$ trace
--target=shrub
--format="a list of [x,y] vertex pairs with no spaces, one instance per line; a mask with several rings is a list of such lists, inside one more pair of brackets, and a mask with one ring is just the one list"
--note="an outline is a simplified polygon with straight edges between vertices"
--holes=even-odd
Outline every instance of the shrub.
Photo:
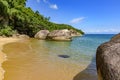
[[4,35],[8,37],[13,35],[12,34],[16,33],[14,32],[16,31],[12,30],[10,26],[5,26],[5,28],[1,29],[0,32],[0,36],[3,36]]

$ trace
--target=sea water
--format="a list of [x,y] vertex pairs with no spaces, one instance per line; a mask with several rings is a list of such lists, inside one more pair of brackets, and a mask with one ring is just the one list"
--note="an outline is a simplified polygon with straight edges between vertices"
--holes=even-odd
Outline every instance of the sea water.
[[115,35],[113,34],[87,34],[80,37],[74,37],[72,41],[63,42],[62,40],[61,42],[55,41],[50,41],[31,39],[30,42],[18,42],[10,43],[4,46],[3,52],[7,54],[7,62],[6,60],[3,64],[3,67],[5,71],[5,76],[4,80],[97,80],[96,62],[95,61],[96,50],[97,48],[100,44],[110,40],[111,37]]

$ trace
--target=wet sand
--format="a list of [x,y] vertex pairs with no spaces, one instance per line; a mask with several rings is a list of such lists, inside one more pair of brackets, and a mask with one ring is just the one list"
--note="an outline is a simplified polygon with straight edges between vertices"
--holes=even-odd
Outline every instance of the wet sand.
[[7,57],[8,61],[7,59],[3,64],[3,67],[5,71],[4,80],[73,80],[74,76],[75,76],[80,72],[84,70],[87,66],[88,65],[81,65],[73,63],[70,63],[65,60],[66,59],[55,57],[57,56],[50,56],[50,54],[48,54],[49,50],[49,49],[42,47],[44,46],[42,46],[38,48],[42,51],[38,52],[35,52],[38,50],[34,49],[36,50],[32,49],[37,47],[35,46],[31,46],[31,44],[23,42],[14,42],[16,43],[11,43],[4,45],[4,47],[3,52],[6,53]]
[[0,80],[2,80],[4,77],[4,72],[5,72],[1,66],[2,64],[6,59],[6,55],[2,52],[3,46],[4,45],[8,43],[19,41],[21,39],[15,38],[0,38]]

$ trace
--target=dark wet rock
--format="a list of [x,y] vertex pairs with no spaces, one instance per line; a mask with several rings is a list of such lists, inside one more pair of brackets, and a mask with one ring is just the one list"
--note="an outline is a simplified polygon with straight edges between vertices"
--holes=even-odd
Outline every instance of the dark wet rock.
[[58,55],[59,57],[64,58],[69,58],[71,56],[67,55]]
[[110,41],[103,44],[98,47],[96,57],[96,62],[98,75],[100,79],[98,80],[120,80],[120,41],[119,43],[120,39],[120,34],[117,34],[117,35],[113,37]]
[[41,30],[37,33],[36,33],[34,37],[37,39],[41,39],[42,40],[46,39],[46,38],[49,33],[49,31],[47,30]]

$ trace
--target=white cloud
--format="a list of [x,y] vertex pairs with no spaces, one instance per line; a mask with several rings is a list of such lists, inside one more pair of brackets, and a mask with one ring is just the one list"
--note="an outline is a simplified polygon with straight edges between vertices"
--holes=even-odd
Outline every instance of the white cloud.
[[[52,9],[57,10],[58,8],[57,4],[53,4],[50,2],[48,1],[50,0],[42,0],[45,4],[46,4]],[[35,0],[39,3],[41,0],[37,0]]]
[[38,4],[40,1],[41,0],[37,0]]
[[55,4],[50,4],[50,6],[49,4],[50,8],[57,10],[58,8],[59,7]]
[[86,18],[84,17],[78,17],[80,18],[76,18],[70,21],[70,23],[75,24],[80,22],[84,20]]

